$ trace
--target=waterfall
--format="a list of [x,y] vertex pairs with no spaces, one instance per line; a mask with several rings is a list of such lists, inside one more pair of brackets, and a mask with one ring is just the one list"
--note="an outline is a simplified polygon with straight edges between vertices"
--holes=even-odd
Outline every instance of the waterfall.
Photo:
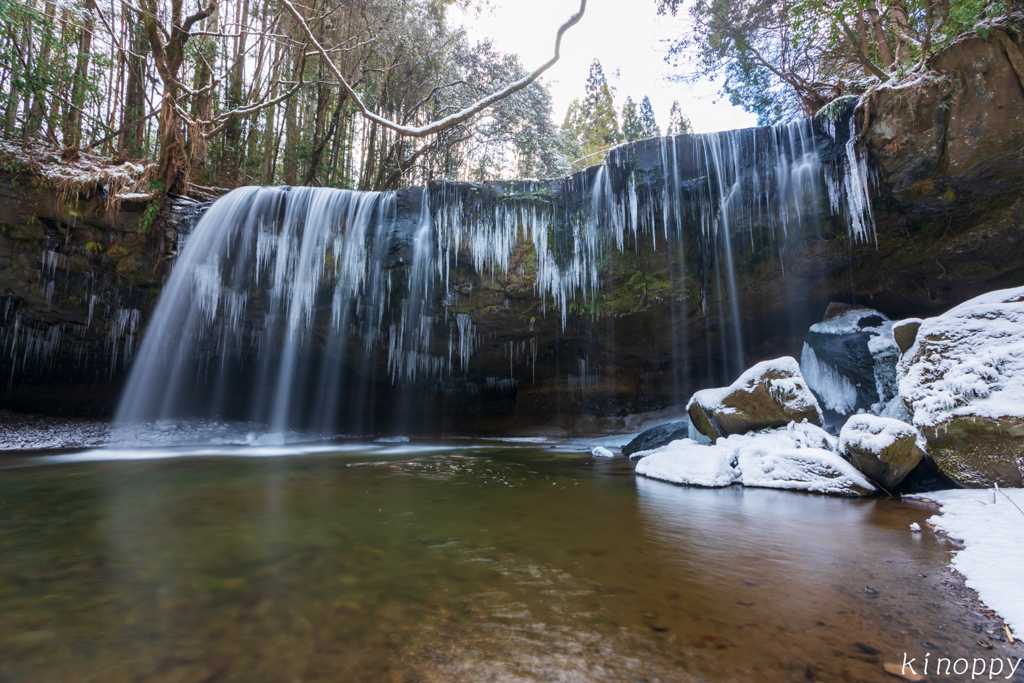
[[[684,401],[689,367],[692,328],[686,321],[695,305],[704,313],[706,336],[718,346],[706,362],[725,379],[747,364],[740,264],[761,258],[784,259],[787,243],[812,236],[832,213],[844,222],[852,242],[872,239],[870,205],[860,193],[867,174],[854,152],[845,148],[825,161],[821,150],[845,143],[810,120],[774,127],[646,140],[610,150],[603,165],[560,179],[475,184],[435,180],[429,187],[381,193],[318,188],[238,188],[213,204],[186,238],[137,352],[116,418],[121,422],[188,416],[230,416],[265,422],[278,431],[297,425],[332,432],[342,428],[366,429],[383,415],[405,413],[420,403],[485,392],[512,397],[523,383],[537,381],[538,336],[497,339],[466,303],[493,281],[527,283],[544,317],[550,307],[562,332],[577,321],[607,316],[609,282],[617,260],[642,247],[667,251],[669,287],[652,294],[645,283],[636,287],[647,306],[653,296],[670,307],[673,390]],[[559,361],[555,350],[554,364],[574,371],[557,382],[568,387],[567,399],[586,400],[604,382],[599,359],[581,355]],[[504,372],[475,364],[475,355],[493,342],[503,349]]]

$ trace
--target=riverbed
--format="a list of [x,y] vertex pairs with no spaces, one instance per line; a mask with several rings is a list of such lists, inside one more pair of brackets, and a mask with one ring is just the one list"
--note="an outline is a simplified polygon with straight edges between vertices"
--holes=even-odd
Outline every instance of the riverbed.
[[626,458],[598,459],[564,446],[470,441],[415,441],[409,444],[329,444],[279,447],[252,458],[253,448],[217,447],[4,455],[0,465],[0,681],[40,681],[725,681],[884,680],[883,664],[909,657],[988,656],[975,607],[944,588],[953,544],[939,535],[909,531],[934,513],[933,507],[883,498],[856,500],[773,490],[684,488],[635,476]]

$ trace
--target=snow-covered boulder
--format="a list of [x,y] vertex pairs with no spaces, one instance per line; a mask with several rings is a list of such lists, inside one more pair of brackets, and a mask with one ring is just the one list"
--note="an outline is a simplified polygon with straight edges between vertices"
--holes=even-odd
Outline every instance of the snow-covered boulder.
[[860,471],[890,491],[898,485],[925,457],[926,442],[915,427],[899,420],[871,415],[855,415],[850,418],[842,428],[839,439],[840,452]]
[[681,484],[704,486],[726,486],[737,482],[747,486],[798,490],[848,496],[862,496],[874,492],[874,488],[865,477],[836,453],[837,440],[819,427],[804,422],[789,424],[786,428],[720,438],[715,445],[700,445],[689,439],[682,439],[654,451],[645,452],[636,469],[637,474]]
[[902,357],[897,367],[899,393],[912,416],[913,423],[928,439],[929,453],[943,473],[959,484],[968,487],[986,487],[995,484],[1018,487],[1024,485],[1024,286],[989,293],[968,301],[940,316],[923,321],[912,346]]
[[869,495],[875,491],[871,483],[852,466],[832,451],[814,448],[775,449],[762,447],[757,442],[739,451],[738,466],[742,473],[743,486],[786,489],[854,497]]
[[895,368],[900,352],[892,333],[893,322],[881,313],[872,309],[831,304],[823,321],[812,326],[806,336],[801,356],[801,369],[804,377],[825,408],[844,416],[861,409],[881,408],[895,396]]
[[635,473],[649,477],[678,484],[708,487],[722,487],[731,485],[738,480],[739,473],[733,466],[734,458],[727,450],[709,445],[701,445],[689,439],[683,438],[655,450],[639,461]]
[[714,441],[719,437],[784,426],[791,422],[807,421],[820,426],[823,422],[819,404],[800,373],[800,367],[792,357],[784,357],[755,364],[728,387],[702,390],[695,393],[686,406],[691,422],[697,431]]
[[656,426],[641,433],[622,448],[622,455],[630,457],[636,453],[655,449],[668,444],[675,440],[687,438],[689,430],[689,423],[684,420]]

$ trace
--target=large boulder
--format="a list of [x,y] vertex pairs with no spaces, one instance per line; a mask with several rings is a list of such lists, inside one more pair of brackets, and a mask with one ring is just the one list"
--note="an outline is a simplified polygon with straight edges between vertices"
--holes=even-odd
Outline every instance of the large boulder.
[[1015,487],[1024,486],[1024,286],[989,293],[968,301],[937,317],[925,320],[921,325],[914,344],[904,355],[897,368],[900,395],[912,415],[913,423],[928,440],[929,452],[943,474],[964,487],[987,487],[996,484]]
[[702,390],[695,393],[687,405],[688,414],[695,429],[714,442],[720,437],[785,426],[789,423],[806,421],[819,426],[824,423],[818,402],[802,377],[799,366],[793,357],[784,357],[755,364],[728,387]]
[[679,440],[645,455],[636,466],[637,474],[678,484],[712,487],[728,486],[738,482],[746,486],[795,490],[855,497],[871,494],[876,490],[865,477],[835,452],[837,440],[819,427],[804,422],[789,424],[786,428],[720,438],[715,445],[700,445],[689,439]]
[[850,418],[842,428],[839,439],[840,452],[860,471],[889,491],[895,488],[925,457],[926,442],[915,427],[899,420],[871,415],[855,415]]
[[684,420],[656,426],[643,432],[622,448],[622,454],[630,458],[636,453],[656,449],[680,439],[687,438],[689,431],[689,423]]
[[832,304],[826,312],[826,319],[812,326],[806,336],[801,357],[801,370],[807,382],[826,409],[845,415],[864,409],[880,409],[895,396],[895,367],[900,352],[891,332],[893,324],[884,314],[869,308],[848,306],[840,308]]

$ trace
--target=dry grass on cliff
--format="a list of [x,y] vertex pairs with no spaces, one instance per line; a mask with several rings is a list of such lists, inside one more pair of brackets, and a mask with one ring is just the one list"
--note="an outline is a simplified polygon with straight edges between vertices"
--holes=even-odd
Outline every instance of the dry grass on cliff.
[[42,143],[35,143],[25,146],[0,139],[0,168],[12,174],[29,173],[41,179],[57,192],[62,201],[73,201],[99,193],[103,195],[106,209],[112,210],[129,195],[152,195],[149,182],[156,169],[156,165],[145,161],[118,161],[81,152],[67,154],[58,147]]

